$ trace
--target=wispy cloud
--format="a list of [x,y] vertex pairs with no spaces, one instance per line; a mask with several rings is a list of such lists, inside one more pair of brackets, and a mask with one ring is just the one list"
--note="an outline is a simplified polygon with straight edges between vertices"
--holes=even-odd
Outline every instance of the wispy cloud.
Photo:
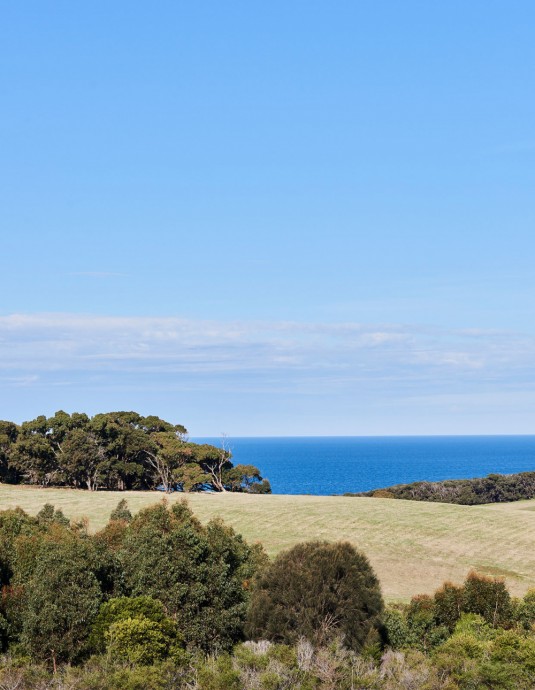
[[356,386],[364,382],[377,386],[426,385],[436,391],[447,390],[453,381],[468,380],[476,384],[535,385],[535,338],[517,334],[469,329],[453,331],[399,324],[264,322],[229,322],[184,319],[173,317],[123,317],[42,313],[38,314],[16,314],[0,317],[0,371],[4,385],[39,385],[44,375],[49,383],[64,385],[72,373],[87,378],[105,376],[108,385],[113,385],[114,377],[130,375],[149,381],[150,377],[187,380],[190,385],[203,385],[222,377],[236,385],[245,381],[259,388],[298,388],[308,391]]

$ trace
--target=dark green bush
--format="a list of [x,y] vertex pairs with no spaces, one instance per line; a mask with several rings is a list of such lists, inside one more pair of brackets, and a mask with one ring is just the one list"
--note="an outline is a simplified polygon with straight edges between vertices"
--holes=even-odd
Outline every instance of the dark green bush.
[[452,632],[463,611],[464,595],[464,587],[456,585],[450,582],[446,582],[434,593],[434,613],[437,624],[445,626],[451,632]]
[[281,553],[263,572],[254,587],[247,623],[248,634],[255,639],[263,638],[279,642],[292,643],[303,636],[318,645],[341,635],[348,648],[357,649],[362,647],[371,628],[379,626],[383,603],[378,581],[367,559],[349,543],[310,542],[297,545],[288,551]]

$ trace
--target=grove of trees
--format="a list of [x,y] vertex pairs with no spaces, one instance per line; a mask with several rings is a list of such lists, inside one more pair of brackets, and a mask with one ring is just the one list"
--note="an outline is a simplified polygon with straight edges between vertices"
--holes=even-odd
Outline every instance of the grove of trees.
[[83,413],[69,414],[60,410],[50,417],[41,416],[18,425],[9,421],[0,421],[0,481],[48,486],[65,486],[92,490],[104,489],[113,490],[158,489],[168,492],[172,490],[197,491],[208,489],[215,491],[243,491],[268,494],[271,490],[269,483],[254,465],[232,465],[230,451],[207,444],[197,444],[188,441],[186,428],[181,425],[174,425],[156,416],[143,416],[135,412],[108,412],[90,417]]

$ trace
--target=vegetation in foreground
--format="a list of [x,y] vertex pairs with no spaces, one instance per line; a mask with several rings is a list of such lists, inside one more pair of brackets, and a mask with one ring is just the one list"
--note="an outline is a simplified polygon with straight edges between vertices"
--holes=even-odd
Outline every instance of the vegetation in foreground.
[[186,441],[187,429],[181,425],[174,425],[155,416],[144,417],[135,412],[114,412],[98,414],[91,418],[87,414],[58,411],[53,417],[40,416],[19,426],[10,421],[0,421],[0,481],[15,484],[22,483],[43,486],[65,486],[75,488],[118,490],[127,490],[200,491],[207,489],[220,492],[231,491],[258,493],[269,493],[271,489],[268,481],[262,478],[258,469],[251,465],[232,465],[230,451],[207,444],[197,444]]
[[202,526],[184,503],[155,505],[133,517],[124,501],[118,505],[105,529],[91,536],[85,523],[71,523],[49,504],[34,518],[19,509],[0,512],[0,640],[4,654],[0,662],[0,688],[79,690],[279,690],[375,689],[468,690],[477,688],[523,690],[535,687],[535,590],[518,600],[511,597],[503,581],[471,573],[462,586],[446,583],[432,596],[415,596],[409,604],[384,607],[378,582],[366,558],[349,544],[318,542],[297,545],[270,562],[260,546],[251,546],[219,520]]
[[495,503],[504,503],[535,498],[535,472],[524,472],[511,475],[491,474],[483,478],[479,478],[455,480],[447,480],[435,482],[421,481],[408,484],[402,484],[360,493],[346,493],[345,496],[384,498],[393,498],[417,501],[437,502],[464,505],[477,505]]

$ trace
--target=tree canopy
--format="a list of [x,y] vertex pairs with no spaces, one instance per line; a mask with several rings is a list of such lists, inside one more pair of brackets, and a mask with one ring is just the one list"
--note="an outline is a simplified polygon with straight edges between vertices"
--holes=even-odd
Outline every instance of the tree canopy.
[[186,428],[179,424],[173,424],[154,416],[143,416],[135,412],[112,412],[98,414],[92,417],[82,413],[69,414],[59,410],[51,417],[41,416],[18,425],[8,421],[0,421],[0,481],[48,486],[67,486],[75,488],[118,490],[157,489],[167,492],[175,490],[188,491],[241,491],[257,493],[270,493],[270,483],[261,476],[259,469],[252,465],[233,465],[230,451],[224,447],[194,443],[188,440]]
[[[17,644],[34,659],[56,665],[63,662],[74,663],[92,653],[109,652],[115,658],[134,663],[148,663],[167,656],[178,658],[185,648],[209,653],[229,649],[242,637],[249,595],[249,583],[266,557],[261,547],[249,545],[229,527],[216,519],[202,526],[183,501],[170,507],[164,501],[139,512],[129,521],[120,517],[128,512],[122,505],[102,532],[90,535],[85,524],[69,524],[61,512],[48,505],[34,518],[19,510],[0,511],[0,647]],[[143,647],[144,636],[150,641],[149,650]]]

